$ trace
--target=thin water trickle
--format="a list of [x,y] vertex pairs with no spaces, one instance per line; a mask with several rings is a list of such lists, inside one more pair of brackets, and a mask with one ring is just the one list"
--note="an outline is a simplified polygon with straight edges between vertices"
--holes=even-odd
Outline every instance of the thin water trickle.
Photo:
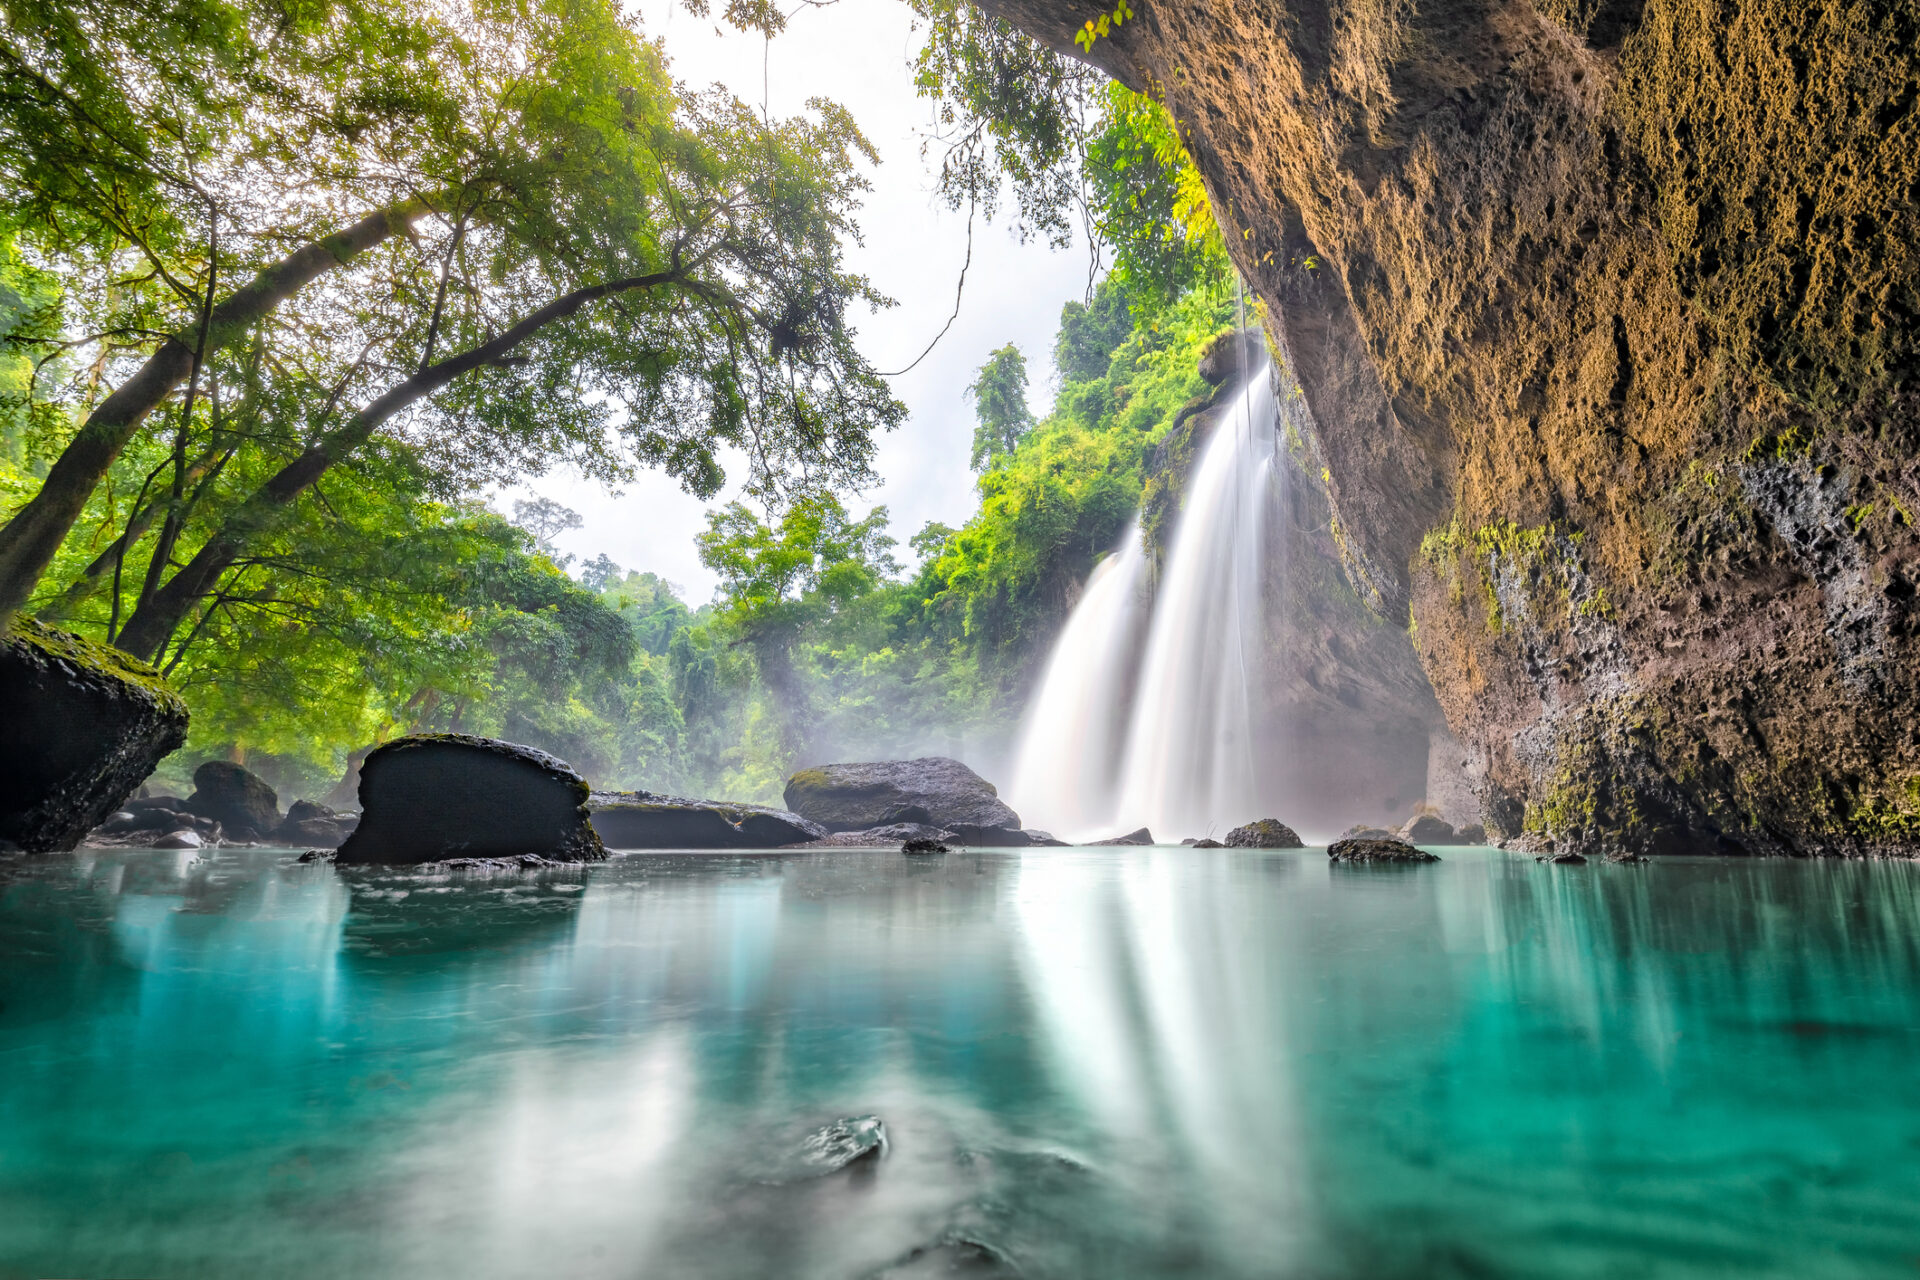
[[1277,465],[1273,440],[1277,411],[1270,368],[1253,372],[1202,450],[1185,486],[1184,501],[1150,605],[1142,599],[1148,568],[1136,519],[1114,555],[1100,565],[1058,639],[1026,716],[1009,795],[1026,821],[1075,839],[1146,826],[1164,840],[1205,834],[1265,815],[1257,719],[1265,705],[1263,675],[1270,658],[1263,597],[1274,576],[1266,559],[1274,512],[1284,510],[1284,468]]

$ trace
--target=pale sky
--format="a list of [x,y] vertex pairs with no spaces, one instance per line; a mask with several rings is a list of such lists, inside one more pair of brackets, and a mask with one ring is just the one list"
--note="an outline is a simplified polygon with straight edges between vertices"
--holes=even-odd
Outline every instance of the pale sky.
[[[775,117],[799,113],[809,97],[829,97],[847,107],[882,158],[858,219],[866,244],[849,247],[849,264],[900,304],[856,321],[862,351],[881,370],[900,369],[929,343],[952,311],[956,279],[965,253],[965,212],[950,213],[932,193],[933,179],[919,147],[933,127],[931,105],[914,94],[908,61],[918,44],[910,9],[898,0],[841,0],[827,8],[803,8],[771,44],[692,17],[664,0],[646,0],[640,6],[649,34],[663,36],[675,76],[696,85],[718,82],[755,106],[761,102],[763,51],[769,109]],[[1042,414],[1051,402],[1051,346],[1062,302],[1084,296],[1088,266],[1084,245],[1052,253],[1042,243],[1018,244],[1003,215],[996,224],[978,223],[960,316],[930,356],[892,384],[911,418],[879,442],[875,465],[881,484],[848,502],[856,516],[885,503],[903,562],[912,561],[904,543],[930,519],[958,526],[973,512],[977,500],[968,463],[974,419],[964,388],[990,351],[1012,340],[1028,356],[1031,408]],[[715,579],[697,560],[692,538],[704,525],[707,506],[658,473],[644,473],[617,494],[560,470],[494,498],[494,505],[510,514],[514,499],[536,493],[579,511],[586,524],[555,539],[580,564],[603,552],[625,568],[651,570],[677,585],[691,605],[710,600]],[[732,484],[716,503],[737,496]]]

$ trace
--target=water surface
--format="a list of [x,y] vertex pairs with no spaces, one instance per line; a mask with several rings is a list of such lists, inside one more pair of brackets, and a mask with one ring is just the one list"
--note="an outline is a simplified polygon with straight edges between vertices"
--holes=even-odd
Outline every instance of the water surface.
[[[838,1277],[997,1274],[1058,1277],[1914,1276],[1920,1259],[1920,865],[1679,860],[1638,867],[1551,867],[1491,850],[1447,850],[1437,866],[1332,868],[1321,853],[1102,849],[948,854],[632,855],[586,871],[462,878],[296,865],[288,853],[118,851],[0,862],[0,1276],[285,1277]],[[795,1158],[813,1128],[869,1113],[886,1121],[891,1145],[877,1164],[820,1177]]]

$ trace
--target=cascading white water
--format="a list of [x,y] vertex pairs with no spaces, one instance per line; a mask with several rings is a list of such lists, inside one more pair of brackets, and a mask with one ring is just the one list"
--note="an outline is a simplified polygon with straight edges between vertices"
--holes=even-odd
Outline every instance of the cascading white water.
[[1270,517],[1281,505],[1284,468],[1275,468],[1275,400],[1268,368],[1255,372],[1208,440],[1186,482],[1184,502],[1152,600],[1143,656],[1139,648],[1146,563],[1136,519],[1114,554],[1097,567],[1056,645],[1025,717],[1009,800],[1026,821],[1072,839],[1148,826],[1160,839],[1207,834],[1263,815],[1256,725],[1266,653],[1262,594]]
[[1251,378],[1231,413],[1216,428],[1186,482],[1184,506],[1170,544],[1140,673],[1115,813],[1123,826],[1145,825],[1163,838],[1205,834],[1259,817],[1260,797],[1255,721],[1261,703],[1264,625],[1262,601],[1268,514],[1275,496],[1273,433],[1276,411],[1270,378],[1264,369]]
[[1108,556],[1097,565],[1054,648],[1024,719],[1007,800],[1029,825],[1072,837],[1100,830],[1112,822],[1139,633],[1146,614],[1146,560],[1137,516]]

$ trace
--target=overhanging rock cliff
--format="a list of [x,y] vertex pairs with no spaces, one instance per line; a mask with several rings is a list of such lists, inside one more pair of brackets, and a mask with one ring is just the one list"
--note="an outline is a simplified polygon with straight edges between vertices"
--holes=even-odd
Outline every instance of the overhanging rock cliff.
[[[1920,774],[1913,612],[1920,572],[1920,394],[1914,386],[1920,301],[1920,11],[1907,4],[1744,0],[1540,0],[1536,3],[1149,0],[1087,56],[1126,83],[1162,95],[1187,132],[1242,272],[1267,303],[1311,410],[1344,561],[1359,590],[1384,618],[1403,619],[1471,763],[1491,830],[1590,852],[1902,852],[1920,843]],[[1063,53],[1094,8],[1029,0],[978,2]]]

